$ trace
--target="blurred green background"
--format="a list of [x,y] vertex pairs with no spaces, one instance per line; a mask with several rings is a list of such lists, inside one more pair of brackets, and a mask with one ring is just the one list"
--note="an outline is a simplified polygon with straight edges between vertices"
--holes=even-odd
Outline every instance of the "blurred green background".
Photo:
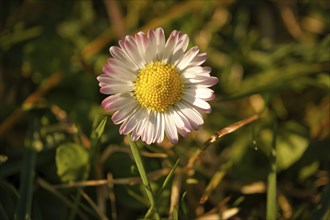
[[[109,54],[108,49],[126,35],[163,26],[167,37],[173,29],[187,33],[190,38],[190,47],[197,44],[202,51],[208,53],[207,65],[212,67],[212,75],[219,77],[219,83],[213,87],[218,98],[211,102],[213,109],[211,114],[205,116],[205,125],[172,147],[167,141],[159,145],[145,146],[139,142],[154,191],[160,189],[168,173],[180,158],[176,171],[158,196],[158,207],[162,217],[178,219],[266,219],[267,207],[267,183],[273,171],[277,174],[276,196],[273,201],[277,204],[276,219],[329,219],[330,121],[330,93],[329,56],[330,2],[325,0],[223,0],[219,1],[207,0],[125,0],[121,1],[81,0],[72,1],[60,0],[0,0],[0,219],[46,219],[141,219],[150,207],[130,153],[126,138],[118,134],[118,129],[109,118],[106,124],[103,119],[106,114],[99,104],[105,96],[100,94],[96,77],[100,74]],[[188,175],[182,175],[182,171],[194,154],[212,134],[231,124],[258,113],[260,118],[210,145],[199,157]],[[170,199],[176,189],[179,193],[175,210]],[[276,148],[276,159],[271,149]],[[276,163],[276,170],[271,168]]]

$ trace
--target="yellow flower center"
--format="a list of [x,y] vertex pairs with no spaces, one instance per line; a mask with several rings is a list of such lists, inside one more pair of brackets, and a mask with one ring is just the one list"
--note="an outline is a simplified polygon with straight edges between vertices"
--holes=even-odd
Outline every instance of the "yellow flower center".
[[162,112],[166,111],[168,107],[174,104],[181,99],[183,88],[183,83],[175,66],[157,61],[158,62],[151,63],[147,65],[143,68],[139,70],[135,84],[134,92],[137,100],[144,107],[153,111]]

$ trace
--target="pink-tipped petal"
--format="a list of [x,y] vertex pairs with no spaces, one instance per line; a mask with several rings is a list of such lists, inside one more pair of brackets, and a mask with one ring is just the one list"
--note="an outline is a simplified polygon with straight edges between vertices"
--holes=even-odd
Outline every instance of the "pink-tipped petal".
[[124,121],[120,128],[120,133],[123,134],[127,134],[131,132],[136,127],[138,123],[141,119],[142,114],[144,110],[145,109],[139,108],[135,113],[131,115],[132,116],[125,121]]
[[190,106],[182,102],[178,103],[178,106],[181,111],[184,115],[190,122],[194,122],[198,125],[202,125],[204,122],[200,113],[196,110]]
[[182,59],[177,61],[177,62],[174,63],[177,67],[180,71],[181,70],[185,69],[196,56],[199,52],[199,48],[196,46],[192,48],[182,57]]
[[135,39],[137,44],[138,49],[141,59],[144,59],[144,63],[146,64],[151,62],[151,56],[150,58],[149,53],[146,52],[148,48],[148,37],[142,32],[140,32],[135,35]]
[[189,39],[187,35],[185,34],[183,35],[181,35],[177,41],[172,53],[172,56],[170,56],[169,62],[175,64],[184,56],[184,52],[185,52],[189,43]]
[[166,43],[164,48],[162,61],[168,63],[166,62],[171,61],[172,54],[178,41],[180,34],[181,33],[175,30],[171,33],[171,34]]
[[162,59],[163,55],[163,51],[165,46],[165,37],[164,30],[162,28],[158,28],[155,30],[155,34],[157,45],[157,60],[158,60]]
[[126,103],[134,100],[132,96],[128,94],[117,94],[115,95],[109,96],[102,101],[102,107],[107,111],[115,111],[117,110]]
[[164,139],[165,125],[164,113],[157,112],[157,136],[155,140],[157,143],[161,143]]
[[120,109],[115,112],[112,117],[112,121],[116,124],[120,124],[133,114],[135,113],[135,112],[138,108],[138,104],[135,100],[131,100],[123,105]]
[[207,57],[207,54],[205,53],[202,53],[198,54],[193,58],[188,66],[189,67],[194,66],[198,66],[202,64],[206,61]]
[[149,30],[151,31],[148,31],[147,38],[148,36],[149,42],[148,53],[150,54],[151,60],[152,61],[156,61],[157,57],[157,41],[155,33],[153,30]]
[[176,144],[178,141],[178,133],[175,125],[173,120],[171,116],[167,114],[164,115],[165,121],[165,131],[168,138],[172,144]]
[[204,87],[201,87],[197,88],[189,88],[184,90],[183,93],[183,94],[191,96],[198,98],[200,98],[204,100],[210,100],[214,95],[214,93],[212,89]]
[[201,99],[190,96],[184,96],[183,99],[184,100],[189,103],[189,104],[199,108],[200,109],[207,113],[210,113],[211,109],[211,106],[205,101]]

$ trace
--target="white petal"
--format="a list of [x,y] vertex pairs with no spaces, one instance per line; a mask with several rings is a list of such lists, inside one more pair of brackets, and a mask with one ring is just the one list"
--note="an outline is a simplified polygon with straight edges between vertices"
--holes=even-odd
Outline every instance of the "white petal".
[[171,58],[174,48],[176,45],[179,38],[180,32],[174,30],[170,35],[167,41],[166,42],[164,49],[162,61],[167,62],[172,59]]
[[116,60],[121,60],[122,62],[126,62],[128,58],[121,48],[116,46],[111,46],[109,49],[109,51],[113,58],[118,59]]
[[157,112],[156,119],[157,117],[157,128],[156,126],[157,132],[155,141],[158,143],[161,143],[164,139],[165,122],[164,119],[164,113],[160,112]]
[[124,79],[120,79],[114,78],[106,74],[103,74],[97,77],[98,82],[99,80],[100,85],[102,84],[103,86],[112,85],[119,85],[128,86],[132,86],[135,84],[131,81],[129,81]]
[[157,128],[158,130],[157,118],[158,120],[157,116],[157,112],[152,112],[150,119],[152,125],[151,140],[150,144],[156,142],[156,140],[158,135],[158,131]]
[[103,73],[104,73],[115,78],[120,79],[128,80],[133,81],[136,79],[136,72],[132,69],[130,69],[131,65],[124,64],[119,61],[112,58],[110,58],[104,66],[103,69]]
[[148,116],[149,116],[147,120],[146,119],[145,129],[142,135],[141,134],[141,139],[149,145],[154,142],[154,140],[156,132],[155,128],[156,130],[155,116],[154,112],[149,112]]
[[119,84],[113,85],[105,85],[101,83],[99,84],[101,85],[100,92],[104,94],[110,95],[118,93],[127,93],[133,91],[134,87],[133,85],[123,85]]
[[176,112],[173,107],[170,107],[168,111],[168,114],[170,114],[177,128],[181,129],[185,127],[185,125],[183,121],[182,122],[181,118]]
[[185,128],[181,129],[177,128],[179,129],[177,129],[179,134],[184,137],[186,137],[188,134],[189,133]]
[[178,61],[173,64],[176,65],[179,70],[182,70],[186,68],[199,52],[199,48],[196,46],[194,47],[193,47],[186,53],[184,55],[181,60]]
[[[119,61],[125,65],[123,66],[131,66],[135,67],[133,68],[134,70],[138,69],[136,64],[135,61],[126,53],[124,48],[122,48],[115,46],[111,46],[109,50],[111,54],[115,60]],[[123,44],[124,46],[124,43]]]
[[117,110],[126,103],[133,101],[130,99],[134,99],[130,94],[126,93],[122,94],[117,94],[109,96],[102,101],[102,107],[107,111],[113,111]]
[[184,95],[182,99],[189,103],[191,105],[193,105],[201,109],[207,113],[209,113],[211,110],[211,106],[205,101],[201,99],[193,97],[194,96]]
[[188,120],[181,114],[179,114],[179,111],[176,111],[175,108],[171,107],[170,111],[169,109],[169,114],[170,114],[176,126],[179,133],[184,137],[188,136],[187,135],[192,129]]
[[140,138],[143,133],[146,126],[145,127],[146,121],[147,121],[149,116],[147,115],[149,114],[147,110],[145,108],[141,108],[142,112],[141,113],[141,117],[139,121],[136,123],[138,123],[135,129],[133,130],[132,135],[132,140],[134,140],[134,141]]
[[143,132],[141,134],[141,140],[145,142],[145,143],[149,145],[151,141],[149,139],[148,134],[150,131],[150,121],[149,119],[150,115],[148,115],[148,119],[145,122]]
[[[177,105],[180,110],[183,114],[189,121],[191,125],[195,128],[197,127],[193,125],[198,125],[197,128],[198,128],[198,126],[203,124],[204,122],[202,117],[201,114],[190,105],[188,105],[182,102],[177,103]],[[195,130],[197,130],[196,128]]]
[[184,35],[180,35],[180,36],[174,47],[171,58],[170,57],[170,62],[174,64],[175,64],[180,60],[181,60],[184,55],[184,53],[186,50],[189,43],[189,38],[185,33]]
[[178,141],[178,135],[176,127],[174,123],[174,121],[172,117],[168,114],[164,114],[165,122],[165,131],[168,138],[172,144],[176,144]]
[[198,125],[197,124],[193,122],[192,124],[181,111],[178,106],[176,106],[174,107],[176,114],[180,117],[184,124],[184,126],[183,130],[185,130],[187,132],[191,132],[192,130],[196,130],[198,129]]
[[157,60],[158,60],[162,59],[163,55],[163,53],[165,45],[165,39],[164,30],[161,28],[157,28],[154,33],[155,33],[156,40],[157,44]]
[[123,122],[120,128],[120,133],[123,134],[127,134],[131,132],[136,127],[138,123],[142,118],[143,108],[140,107],[135,113],[131,115],[131,117],[127,119],[127,120]]
[[143,68],[145,64],[145,61],[144,56],[141,56],[136,41],[133,37],[129,36],[126,40],[126,47],[130,53],[131,56],[139,67],[139,68]]
[[129,56],[135,65],[137,65],[138,68],[142,68],[144,65],[143,61],[140,56],[139,51],[134,38],[131,36],[126,36],[124,43],[124,52],[125,52],[127,56]]
[[183,80],[185,84],[186,88],[191,88],[206,87],[210,87],[218,83],[218,78],[214,77],[197,77],[195,78],[186,78]]
[[177,47],[178,47],[183,51],[181,52],[185,52],[186,51],[189,44],[189,38],[187,34],[182,34],[184,35],[181,35],[178,41]]
[[123,53],[124,53],[127,58],[128,62],[129,61],[131,65],[131,67],[129,67],[135,71],[137,71],[139,69],[139,65],[138,60],[137,61],[134,54],[138,54],[139,53],[138,50],[136,51],[135,52],[131,44],[129,44],[129,42],[127,38],[129,38],[129,36],[126,36],[125,40],[119,40],[119,42],[118,42],[121,48]]
[[133,114],[135,113],[139,106],[138,102],[136,100],[132,99],[130,100],[129,100],[114,113],[112,117],[112,121],[116,124],[120,124]]
[[207,54],[205,53],[199,53],[201,54],[197,54],[196,57],[193,58],[188,66],[188,67],[193,66],[198,66],[202,64],[206,61],[207,57]]
[[200,98],[204,100],[211,100],[212,97],[214,97],[214,91],[211,89],[204,87],[201,87],[197,88],[185,88],[183,92],[183,94],[191,96],[198,98]]
[[148,43],[148,37],[142,32],[140,32],[135,35],[135,38],[138,48],[141,58],[144,59],[144,63],[150,63],[151,61],[150,57],[147,55],[150,54],[145,51],[147,51]]
[[205,71],[203,67],[199,66],[194,66],[192,67],[191,67],[187,69],[182,71],[181,74],[183,77],[188,78],[194,78],[199,75],[204,75],[209,76],[209,73]]
[[148,48],[147,53],[149,53],[149,55],[152,61],[156,61],[157,57],[157,40],[155,34],[156,33],[152,30],[149,30],[147,36],[149,40]]

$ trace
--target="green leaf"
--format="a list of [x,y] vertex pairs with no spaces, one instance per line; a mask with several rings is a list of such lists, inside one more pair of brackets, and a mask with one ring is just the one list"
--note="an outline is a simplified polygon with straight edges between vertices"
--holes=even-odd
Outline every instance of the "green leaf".
[[0,165],[4,163],[8,160],[8,156],[0,154]]
[[0,180],[0,219],[8,220],[11,219],[12,216],[14,216],[16,203],[20,196],[16,189],[13,185],[8,182],[4,180]]
[[286,169],[292,165],[301,158],[301,157],[307,148],[309,143],[306,134],[304,137],[303,135],[298,133],[296,129],[303,129],[300,127],[296,127],[299,126],[297,123],[288,123],[285,130],[284,129],[278,137],[277,144],[277,169],[278,171]]
[[180,159],[177,159],[177,160],[170,172],[165,179],[160,190],[159,191],[156,197],[157,197],[157,201],[159,199],[162,193],[169,183],[172,178],[173,175],[175,170],[177,167],[179,163]]
[[[276,168],[278,172],[279,171],[284,170],[288,168],[300,159],[307,148],[309,143],[308,138],[307,140],[308,135],[306,134],[306,130],[304,127],[293,121],[285,123],[280,126],[278,132],[276,148],[277,160]],[[265,130],[261,132],[261,138],[266,145],[269,145],[269,140],[272,140],[273,131],[269,129],[265,129]],[[270,153],[269,149],[265,149],[266,152]]]
[[266,93],[272,91],[280,91],[287,90],[293,87],[293,84],[297,83],[297,81],[301,80],[301,77],[312,75],[322,71],[322,66],[318,64],[310,65],[312,64],[296,63],[291,63],[293,64],[283,67],[273,68],[266,71],[260,72],[256,74],[245,79],[239,87],[228,88],[230,96],[225,99],[236,99],[248,96],[253,94],[260,93]]
[[320,167],[320,163],[319,161],[315,161],[310,164],[301,168],[299,171],[299,175],[298,176],[300,181],[304,181],[305,180],[309,177],[315,174],[319,168]]
[[104,117],[101,121],[93,131],[91,135],[91,138],[92,146],[95,147],[101,137],[102,133],[103,134],[105,126],[107,121],[107,117]]
[[61,180],[64,182],[79,181],[87,179],[90,168],[89,159],[89,155],[87,151],[81,146],[74,143],[66,143],[61,145],[57,148],[56,155],[56,159],[57,173]]

